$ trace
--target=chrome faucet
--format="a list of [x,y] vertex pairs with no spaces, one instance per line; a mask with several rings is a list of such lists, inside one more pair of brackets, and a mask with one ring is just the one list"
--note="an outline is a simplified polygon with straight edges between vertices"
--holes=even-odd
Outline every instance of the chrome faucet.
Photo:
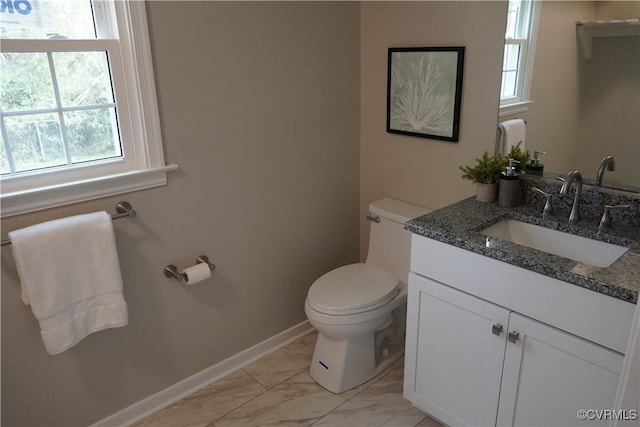
[[568,173],[564,181],[560,190],[560,194],[568,194],[571,187],[574,181],[576,182],[576,187],[574,200],[569,219],[570,222],[578,221],[581,219],[580,210],[580,201],[582,189],[582,174],[578,171],[573,171]]
[[601,187],[605,168],[609,171],[615,171],[615,159],[609,155],[602,159],[598,169],[597,174],[595,185]]

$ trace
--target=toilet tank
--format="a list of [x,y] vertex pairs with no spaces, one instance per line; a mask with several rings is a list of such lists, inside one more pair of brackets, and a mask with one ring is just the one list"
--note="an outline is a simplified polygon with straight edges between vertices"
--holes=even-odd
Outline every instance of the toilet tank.
[[385,198],[372,202],[369,206],[369,210],[372,215],[380,218],[380,222],[370,221],[369,247],[366,262],[379,267],[394,275],[403,282],[407,283],[409,268],[410,254],[411,232],[404,229],[404,222],[428,213],[429,209],[404,202],[391,198]]

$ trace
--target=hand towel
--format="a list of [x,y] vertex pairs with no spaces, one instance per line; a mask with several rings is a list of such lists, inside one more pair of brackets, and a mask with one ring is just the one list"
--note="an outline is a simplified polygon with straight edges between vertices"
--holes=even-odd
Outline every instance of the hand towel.
[[523,142],[520,146],[521,150],[525,150],[526,125],[523,119],[512,119],[500,123],[499,125],[501,132],[502,138],[501,148],[502,154],[506,156],[510,153],[511,147],[516,145],[521,141]]
[[75,345],[89,334],[108,328],[125,326],[128,322],[127,306],[122,291],[122,280],[111,216],[104,211],[50,221],[9,232],[15,262],[21,284],[23,301],[30,306],[40,325],[43,342],[48,353],[58,354]]

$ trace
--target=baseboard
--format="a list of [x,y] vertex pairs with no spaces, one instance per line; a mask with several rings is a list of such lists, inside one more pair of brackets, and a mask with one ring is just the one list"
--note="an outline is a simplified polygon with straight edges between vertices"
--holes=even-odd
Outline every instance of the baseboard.
[[309,332],[312,328],[307,320],[234,355],[157,393],[137,402],[122,410],[95,423],[89,427],[123,427],[128,426],[158,411],[208,385],[247,365],[269,353],[285,345],[296,338]]

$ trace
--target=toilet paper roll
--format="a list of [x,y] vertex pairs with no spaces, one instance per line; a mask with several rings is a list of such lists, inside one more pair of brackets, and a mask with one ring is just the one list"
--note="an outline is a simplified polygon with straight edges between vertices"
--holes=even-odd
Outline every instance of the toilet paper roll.
[[202,281],[211,277],[211,271],[209,267],[206,263],[201,263],[187,268],[182,271],[186,275],[185,280],[186,285],[192,285]]

